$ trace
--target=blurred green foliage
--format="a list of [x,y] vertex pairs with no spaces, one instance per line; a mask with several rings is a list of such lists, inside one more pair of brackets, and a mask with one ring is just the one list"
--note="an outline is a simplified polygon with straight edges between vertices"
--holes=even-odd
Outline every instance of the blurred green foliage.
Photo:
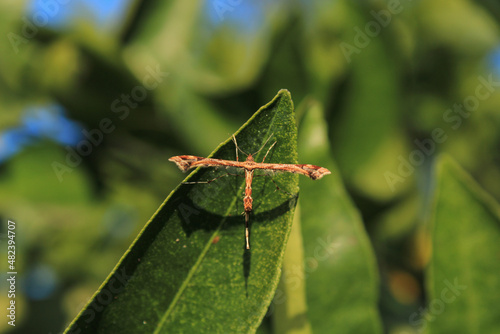
[[[325,129],[328,143],[314,146],[314,130],[302,139],[299,122],[300,163],[324,164],[336,174],[330,191],[315,183],[302,186],[301,197],[308,196],[300,210],[305,260],[314,252],[315,233],[358,233],[360,260],[346,263],[320,262],[316,271],[304,274],[306,299],[310,323],[304,330],[320,331],[325,324],[353,320],[339,312],[368,306],[372,311],[373,332],[412,333],[450,329],[449,322],[462,321],[453,331],[491,333],[499,331],[500,308],[489,300],[499,292],[498,265],[467,256],[470,251],[498,260],[498,250],[491,238],[499,232],[498,203],[500,196],[500,100],[499,49],[500,6],[491,0],[468,0],[260,1],[249,4],[244,1],[132,1],[122,26],[103,34],[83,18],[67,29],[28,28],[23,1],[0,1],[0,130],[5,131],[21,125],[27,107],[61,104],[69,116],[89,131],[100,129],[102,141],[72,167],[68,162],[69,149],[48,139],[34,143],[0,165],[0,209],[3,246],[7,218],[17,221],[18,272],[27,277],[38,265],[48,265],[58,278],[55,291],[45,298],[35,299],[21,289],[18,297],[18,325],[11,333],[62,331],[89,299],[166,196],[184,177],[167,158],[181,154],[207,155],[282,88],[290,90],[300,121],[321,110],[313,125]],[[445,280],[452,283],[456,276],[467,288],[441,311],[436,311]],[[347,289],[367,280],[368,289],[360,298],[353,290],[352,298],[335,298],[340,281]],[[260,331],[284,330],[288,327],[268,323],[270,318],[288,319],[280,312],[265,318]],[[453,158],[465,171],[438,155],[444,152]],[[353,221],[352,231],[339,219],[344,215]],[[339,196],[330,208],[324,197]],[[69,167],[56,173],[53,162]],[[369,273],[349,272],[358,265]],[[316,155],[307,155],[314,147],[321,147]],[[326,216],[323,227],[314,218]],[[317,203],[322,212],[307,207]],[[442,244],[449,233],[452,242]],[[362,243],[368,233],[371,243]],[[2,289],[2,303],[8,299]]]

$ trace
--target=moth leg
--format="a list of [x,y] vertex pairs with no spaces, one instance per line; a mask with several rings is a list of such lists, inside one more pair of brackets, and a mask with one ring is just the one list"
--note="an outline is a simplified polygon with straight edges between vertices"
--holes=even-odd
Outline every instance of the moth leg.
[[275,191],[277,190],[282,192],[288,195],[292,196],[296,196],[296,195],[289,192],[285,190],[280,188],[278,184],[276,182],[270,175],[263,174],[261,175],[254,175],[254,177],[267,177],[272,181],[276,188]]
[[187,182],[183,182],[183,184],[208,184],[221,178],[227,176],[243,176],[238,174],[225,173],[225,174],[219,176],[213,179],[204,181]]

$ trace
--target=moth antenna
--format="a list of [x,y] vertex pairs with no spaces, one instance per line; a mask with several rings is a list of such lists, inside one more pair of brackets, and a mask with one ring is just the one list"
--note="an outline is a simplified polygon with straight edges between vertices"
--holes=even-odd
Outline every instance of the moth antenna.
[[[266,145],[269,141],[273,135],[273,132],[267,139],[264,143],[264,144],[259,148],[260,149],[251,155],[254,156],[260,152]],[[271,145],[274,146],[274,145],[275,144]]]
[[241,149],[238,145],[234,134],[232,136],[232,139],[235,145],[236,151],[236,161],[239,161],[238,156],[238,150],[247,156],[250,154],[248,154]]
[[272,148],[276,145],[277,141],[275,141],[269,148],[264,157],[262,161],[263,164],[265,160]]

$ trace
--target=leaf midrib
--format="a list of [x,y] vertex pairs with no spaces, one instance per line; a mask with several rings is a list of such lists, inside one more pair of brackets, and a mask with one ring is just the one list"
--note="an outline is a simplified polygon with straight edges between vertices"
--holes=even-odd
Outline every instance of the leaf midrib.
[[[201,263],[205,257],[212,244],[213,238],[219,233],[221,228],[225,223],[230,212],[232,211],[236,204],[236,200],[240,197],[236,196],[232,201],[225,213],[224,217],[219,225],[207,242],[204,248],[200,254],[197,260],[189,272],[172,301],[172,302],[165,312],[164,316],[160,320],[154,333],[154,334],[158,334],[167,319],[173,311],[177,303],[194,275],[201,265]],[[238,193],[239,194],[242,190],[239,190]]]

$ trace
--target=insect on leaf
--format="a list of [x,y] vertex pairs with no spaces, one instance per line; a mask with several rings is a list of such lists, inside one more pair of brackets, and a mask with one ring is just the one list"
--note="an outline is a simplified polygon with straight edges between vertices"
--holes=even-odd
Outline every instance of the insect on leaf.
[[[254,332],[264,317],[278,283],[280,268],[291,224],[298,191],[298,174],[279,173],[272,178],[284,191],[275,191],[277,186],[267,177],[255,177],[252,185],[254,199],[250,222],[250,232],[252,236],[252,249],[245,251],[243,204],[244,178],[236,176],[223,177],[209,184],[180,184],[167,198],[145,227],[99,290],[66,331],[68,333],[176,333]],[[288,91],[282,89],[275,98],[256,112],[235,134],[239,147],[248,152],[256,152],[271,134],[277,143],[266,158],[266,162],[297,163],[296,142],[296,129],[291,98]],[[235,160],[235,145],[229,137],[209,157],[220,159]],[[210,168],[201,168],[190,174],[185,181],[195,182],[213,179],[214,171]],[[255,156],[255,161],[262,161],[266,148]],[[225,173],[223,168],[215,173]]]

